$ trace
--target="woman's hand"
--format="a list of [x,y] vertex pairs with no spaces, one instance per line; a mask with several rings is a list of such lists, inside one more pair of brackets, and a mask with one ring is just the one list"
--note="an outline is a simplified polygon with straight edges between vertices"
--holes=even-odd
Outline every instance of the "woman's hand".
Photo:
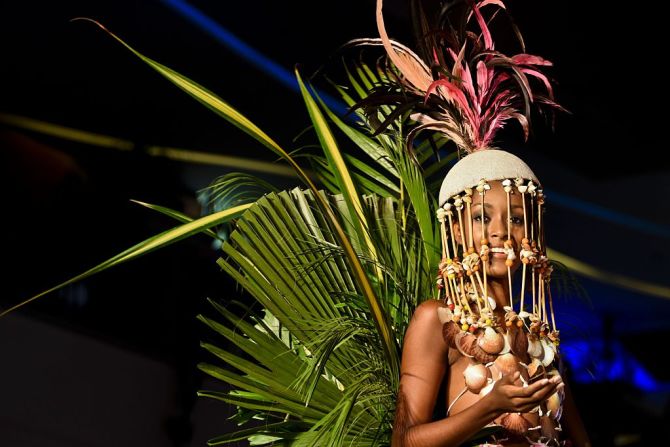
[[543,379],[524,387],[525,386],[515,384],[521,375],[518,371],[513,374],[505,375],[495,383],[492,389],[485,397],[489,402],[489,406],[501,414],[507,412],[517,412],[522,413],[531,411],[555,392],[563,388],[564,385],[560,376],[555,376],[550,379]]

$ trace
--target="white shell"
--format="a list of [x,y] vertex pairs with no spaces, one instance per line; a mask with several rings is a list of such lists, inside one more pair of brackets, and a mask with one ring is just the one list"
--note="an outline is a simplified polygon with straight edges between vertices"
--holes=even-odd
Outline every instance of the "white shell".
[[508,354],[511,350],[511,345],[510,340],[511,334],[508,332],[504,334],[503,338],[505,343],[503,348],[499,353],[499,355]]
[[453,320],[453,314],[449,308],[447,307],[438,307],[437,311],[438,317],[441,323],[445,323],[450,322]]
[[495,383],[495,381],[491,379],[488,379],[488,384],[481,389],[479,393],[480,398],[485,396],[486,395],[491,391]]
[[544,357],[543,355],[542,363],[545,367],[550,365],[553,361],[556,353],[554,345],[546,340],[547,339],[542,339],[541,342],[544,349]]
[[529,340],[527,352],[531,357],[535,358],[539,358],[543,357],[543,347],[541,342],[536,338],[527,337]]
[[465,384],[467,386],[468,390],[475,394],[479,393],[487,384],[490,379],[491,374],[488,368],[482,364],[473,364],[468,365],[464,372]]

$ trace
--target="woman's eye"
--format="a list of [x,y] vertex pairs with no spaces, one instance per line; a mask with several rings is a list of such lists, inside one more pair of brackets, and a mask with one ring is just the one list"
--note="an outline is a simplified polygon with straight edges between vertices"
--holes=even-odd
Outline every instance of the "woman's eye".
[[523,219],[522,217],[514,216],[510,218],[510,222],[515,225],[523,225]]
[[482,216],[481,214],[473,216],[475,217],[472,219],[477,222],[481,222],[482,220],[483,219],[485,223],[488,223],[490,219],[489,220],[488,216]]

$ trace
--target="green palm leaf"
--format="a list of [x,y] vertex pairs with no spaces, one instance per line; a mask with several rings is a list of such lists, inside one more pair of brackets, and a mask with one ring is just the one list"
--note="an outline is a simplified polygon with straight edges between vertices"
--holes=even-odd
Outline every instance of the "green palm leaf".
[[[227,394],[201,393],[256,412],[258,418],[268,421],[285,419],[308,423],[304,431],[291,438],[290,445],[381,445],[388,442],[398,376],[388,365],[384,352],[384,339],[373,323],[372,312],[356,287],[354,271],[346,261],[346,252],[339,244],[334,229],[311,191],[296,190],[265,195],[237,221],[236,229],[222,248],[227,258],[219,260],[219,265],[265,308],[265,317],[253,316],[250,321],[237,317],[230,309],[214,304],[229,324],[225,326],[203,315],[199,318],[258,362],[253,363],[209,344],[204,347],[235,370],[207,365],[200,366],[204,371],[234,386],[236,390]],[[368,197],[360,203],[370,228],[371,241],[378,247],[377,257],[373,259],[364,250],[356,254],[367,264],[376,264],[391,287],[380,288],[380,307],[385,319],[393,322],[393,343],[400,343],[409,314],[431,283],[425,263],[408,252],[424,250],[417,230],[410,236],[397,224],[398,210],[391,198]],[[342,221],[351,220],[347,206],[340,206]],[[333,208],[340,196],[323,196]],[[280,432],[271,432],[272,437],[288,440]],[[216,442],[241,438],[232,434]]]

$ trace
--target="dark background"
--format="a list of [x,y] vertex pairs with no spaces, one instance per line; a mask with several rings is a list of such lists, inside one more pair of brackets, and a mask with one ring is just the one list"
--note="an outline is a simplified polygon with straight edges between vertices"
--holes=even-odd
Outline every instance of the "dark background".
[[[150,157],[143,149],[150,144],[273,161],[275,156],[181,92],[91,23],[69,21],[76,17],[94,18],[145,54],[216,92],[289,150],[306,142],[293,140],[309,123],[300,95],[220,43],[163,1],[42,1],[0,2],[0,113],[17,115],[133,141],[136,150],[121,151],[76,143],[0,124],[3,278],[0,300],[3,309],[46,289],[173,225],[172,220],[128,201],[133,198],[198,215],[197,190],[231,169]],[[582,278],[588,298],[572,296],[558,307],[579,405],[596,445],[647,445],[662,438],[667,412],[670,375],[663,366],[670,319],[666,272],[669,266],[668,171],[665,112],[668,96],[661,67],[664,47],[661,17],[650,6],[617,8],[609,2],[510,1],[508,7],[525,36],[529,52],[554,60],[558,101],[572,113],[559,116],[555,133],[540,124],[528,145],[515,144],[515,151],[528,161],[549,192],[549,244],[555,249],[605,271],[666,287],[664,298]],[[199,445],[230,428],[225,404],[195,400],[195,389],[222,387],[202,376],[195,364],[208,358],[198,349],[198,341],[212,337],[195,321],[195,314],[210,312],[205,297],[224,301],[238,296],[232,284],[215,266],[216,254],[206,237],[197,237],[52,294],[0,320],[0,446]],[[190,2],[210,18],[287,70],[300,63],[304,73],[313,73],[343,42],[356,37],[376,37],[373,0],[332,2]],[[386,3],[386,21],[390,36],[411,44],[405,3],[395,0]],[[277,176],[267,178],[287,187],[299,184],[297,179]]]

